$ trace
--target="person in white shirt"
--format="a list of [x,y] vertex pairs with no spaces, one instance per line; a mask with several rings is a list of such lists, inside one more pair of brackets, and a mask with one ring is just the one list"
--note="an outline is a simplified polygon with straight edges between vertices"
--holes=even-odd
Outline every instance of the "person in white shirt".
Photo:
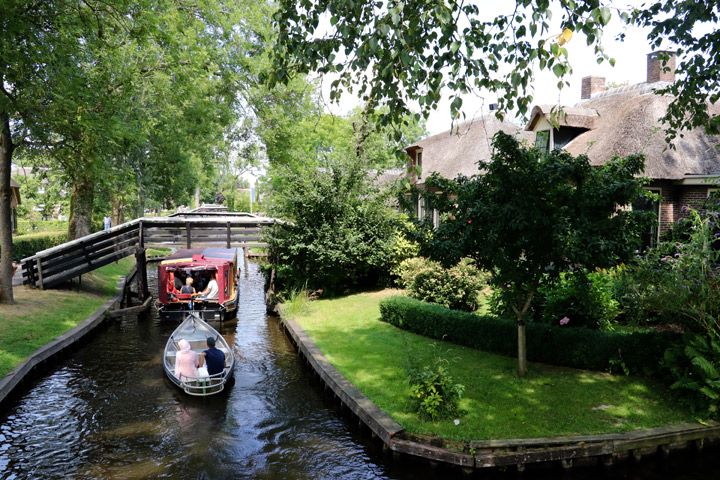
[[218,298],[219,289],[218,284],[216,280],[216,276],[215,272],[211,273],[211,278],[206,287],[200,294],[199,299],[202,300],[217,300]]

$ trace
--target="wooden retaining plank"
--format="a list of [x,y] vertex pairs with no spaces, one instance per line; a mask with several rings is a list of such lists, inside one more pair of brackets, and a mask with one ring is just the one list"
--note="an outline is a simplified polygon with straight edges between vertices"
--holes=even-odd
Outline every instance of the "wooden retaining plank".
[[475,459],[473,455],[451,451],[443,448],[403,439],[392,438],[389,443],[389,447],[392,451],[405,454],[445,463],[462,467],[475,467]]
[[350,410],[351,410],[379,437],[387,444],[393,437],[403,431],[404,429],[360,392],[355,386],[346,379],[333,367],[322,353],[297,323],[289,319],[283,319],[282,321],[299,349],[324,381]]

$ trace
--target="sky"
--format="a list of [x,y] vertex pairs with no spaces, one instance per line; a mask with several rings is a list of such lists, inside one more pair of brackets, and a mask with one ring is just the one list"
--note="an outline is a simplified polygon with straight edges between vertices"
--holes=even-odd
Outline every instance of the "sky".
[[[558,91],[556,77],[550,71],[536,72],[534,87],[534,104],[555,104],[572,105],[580,100],[581,79],[586,76],[604,76],[607,83],[624,83],[633,84],[645,82],[646,76],[646,55],[652,51],[647,40],[647,31],[636,28],[627,28],[614,11],[611,22],[606,28],[602,42],[608,55],[617,61],[613,68],[607,61],[597,65],[593,48],[586,45],[586,38],[579,32],[565,46],[568,50],[573,73],[568,78],[570,86]],[[451,124],[449,95],[446,93],[438,108],[427,118],[427,129],[430,135],[449,130]],[[470,94],[463,96],[463,111],[467,119],[476,118],[488,112],[488,104],[495,103],[496,97],[488,93],[483,98],[477,94]],[[324,78],[321,84],[325,107],[328,112],[338,115],[345,115],[360,102],[353,95],[345,94],[339,104],[329,102],[329,88],[332,78]],[[494,2],[479,2],[487,12],[489,3],[498,11],[515,4],[514,0],[500,0]],[[618,7],[624,7],[631,3],[638,5],[639,2],[619,1],[612,4]],[[559,22],[561,17],[559,13],[553,16],[557,22],[557,35],[561,33]],[[616,36],[623,31],[627,34],[623,42],[618,41]]]

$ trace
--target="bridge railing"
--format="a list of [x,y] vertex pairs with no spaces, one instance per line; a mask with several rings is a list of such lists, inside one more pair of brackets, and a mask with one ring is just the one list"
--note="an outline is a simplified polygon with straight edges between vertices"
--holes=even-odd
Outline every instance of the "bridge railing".
[[272,224],[275,220],[263,217],[231,216],[194,217],[186,218],[179,216],[175,217],[143,218],[134,220],[112,228],[108,231],[97,232],[37,253],[21,261],[23,279],[23,283],[44,289],[54,287],[71,279],[133,254],[138,246],[175,246],[181,248],[206,247],[210,246],[241,247],[264,246],[261,235],[262,228]]

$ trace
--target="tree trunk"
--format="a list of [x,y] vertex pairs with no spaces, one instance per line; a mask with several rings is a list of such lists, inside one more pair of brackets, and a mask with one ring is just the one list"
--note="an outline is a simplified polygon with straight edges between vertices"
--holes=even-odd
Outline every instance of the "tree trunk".
[[10,176],[11,172],[12,156],[14,147],[11,136],[9,114],[4,111],[0,111],[0,303],[13,304],[14,300],[12,284],[13,271],[12,264],[12,225]]
[[68,231],[68,241],[82,237],[91,233],[91,226],[94,195],[93,183],[87,178],[73,180],[70,208],[70,215]]
[[517,372],[519,377],[524,377],[527,373],[528,369],[527,362],[526,333],[526,329],[525,320],[534,296],[535,292],[533,291],[527,295],[524,305],[519,309],[512,307],[516,314],[518,330],[518,368]]
[[124,207],[121,200],[114,196],[111,199],[111,217],[112,225],[115,226],[122,224],[124,221]]
[[526,336],[526,328],[525,324],[518,321],[518,366],[517,373],[519,377],[524,377],[527,373],[528,370],[527,365]]
[[194,208],[199,208],[201,204],[200,202],[201,198],[201,196],[200,185],[198,184],[195,189],[194,196]]

